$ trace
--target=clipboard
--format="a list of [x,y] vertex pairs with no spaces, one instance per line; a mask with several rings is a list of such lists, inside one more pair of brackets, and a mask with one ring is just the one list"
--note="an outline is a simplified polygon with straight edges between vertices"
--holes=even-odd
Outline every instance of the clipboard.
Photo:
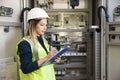
[[65,53],[68,49],[69,48],[64,48],[59,51],[52,57],[41,66],[43,66],[53,63],[56,58]]

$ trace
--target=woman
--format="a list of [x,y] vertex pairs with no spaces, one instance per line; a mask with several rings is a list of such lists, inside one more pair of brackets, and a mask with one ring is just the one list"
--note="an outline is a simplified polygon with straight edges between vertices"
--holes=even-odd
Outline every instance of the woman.
[[[48,14],[42,9],[38,8],[35,8],[31,9],[28,13],[28,19],[27,17],[28,23],[28,28],[26,36],[24,37],[23,38],[17,45],[17,47],[18,63],[20,67],[19,70],[20,80],[56,80],[55,77],[54,69],[54,65],[52,64],[47,65],[43,66],[44,63],[54,55],[57,51],[58,50],[54,50],[50,51],[48,50],[50,49],[48,44],[43,35],[44,35],[47,29],[47,22]],[[60,60],[60,58],[58,58],[54,61],[57,62],[61,61]]]

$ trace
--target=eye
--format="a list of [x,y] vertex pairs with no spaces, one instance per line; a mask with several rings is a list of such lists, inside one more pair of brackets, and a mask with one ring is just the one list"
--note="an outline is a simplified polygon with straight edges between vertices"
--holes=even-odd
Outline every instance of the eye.
[[40,26],[46,26],[44,24],[40,24]]

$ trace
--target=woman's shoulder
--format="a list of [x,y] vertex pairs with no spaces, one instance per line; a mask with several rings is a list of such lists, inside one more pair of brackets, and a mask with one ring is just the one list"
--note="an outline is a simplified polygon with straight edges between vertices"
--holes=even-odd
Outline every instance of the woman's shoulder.
[[24,40],[22,40],[18,45],[19,48],[30,48],[30,45],[28,41]]
[[18,52],[21,54],[27,53],[31,52],[31,48],[29,43],[25,40],[21,41],[18,45]]
[[29,45],[29,41],[28,43],[27,38],[26,36],[22,38],[17,44],[18,46],[21,45]]

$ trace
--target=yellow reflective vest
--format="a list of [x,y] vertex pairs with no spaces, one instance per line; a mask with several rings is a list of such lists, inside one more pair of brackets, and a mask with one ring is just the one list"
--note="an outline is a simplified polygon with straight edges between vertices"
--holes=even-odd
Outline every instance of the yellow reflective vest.
[[[57,80],[55,78],[54,65],[53,64],[49,64],[51,65],[42,66],[37,70],[27,74],[24,74],[20,68],[19,69],[19,74],[20,80]],[[33,48],[35,46],[31,46],[33,45],[29,42],[29,38],[27,37],[25,37],[17,44],[16,49],[17,51],[18,65],[22,64],[20,63],[20,59],[18,53],[18,45],[21,41],[25,40],[30,44],[32,55],[32,61],[34,62],[36,60],[34,54],[35,54]],[[46,56],[48,55],[46,53],[42,46],[38,43],[36,44],[38,45],[35,45],[38,51],[38,58],[40,59],[45,57]],[[46,48],[49,52],[49,46],[46,40],[44,38],[43,40]]]

